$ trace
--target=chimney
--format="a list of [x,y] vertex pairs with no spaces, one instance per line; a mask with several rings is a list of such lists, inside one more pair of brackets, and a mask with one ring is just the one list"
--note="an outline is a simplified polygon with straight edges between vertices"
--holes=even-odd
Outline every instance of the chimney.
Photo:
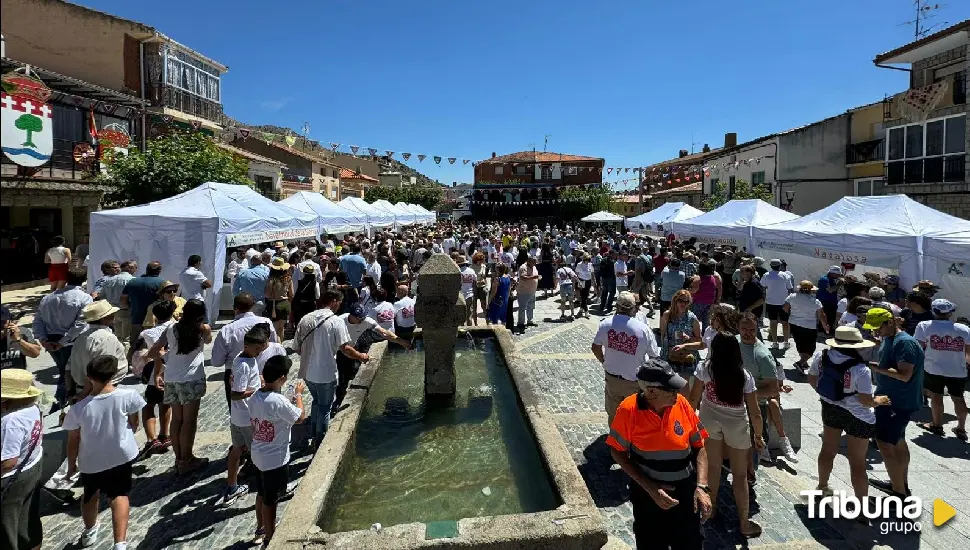
[[452,186],[453,188],[457,186],[457,182],[455,181],[453,181]]
[[705,143],[703,146],[702,152],[705,153],[709,153],[711,150],[710,145]]
[[731,132],[725,134],[724,145],[725,148],[735,147],[737,144],[737,133]]
[[680,151],[679,149],[679,158],[681,158],[685,157],[689,155],[689,151],[685,149],[681,149]]
[[496,152],[492,152],[491,154],[491,158],[496,158]]

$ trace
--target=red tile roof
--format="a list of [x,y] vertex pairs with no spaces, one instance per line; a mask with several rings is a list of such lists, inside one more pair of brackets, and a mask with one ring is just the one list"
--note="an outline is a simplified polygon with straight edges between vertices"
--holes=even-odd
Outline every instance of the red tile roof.
[[223,142],[215,141],[214,143],[219,147],[238,156],[242,157],[248,160],[270,164],[284,166],[282,162],[262,156],[252,152],[234,146]]
[[628,203],[639,203],[639,195],[613,195],[613,202]]
[[970,31],[970,20],[966,20],[951,26],[934,33],[926,36],[920,39],[876,56],[873,61],[878,64],[888,59],[915,49],[926,44],[933,42],[939,39],[964,30]]
[[602,158],[549,152],[523,151],[486,159],[482,162],[490,163],[529,162],[554,162],[587,161],[605,161]]
[[363,174],[359,174],[349,169],[341,168],[339,174],[340,179],[354,179],[378,184],[379,180],[370,176]]

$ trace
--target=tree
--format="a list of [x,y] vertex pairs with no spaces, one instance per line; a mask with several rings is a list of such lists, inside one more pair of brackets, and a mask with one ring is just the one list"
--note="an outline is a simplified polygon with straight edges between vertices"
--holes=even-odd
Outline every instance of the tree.
[[105,203],[115,208],[142,204],[167,198],[187,191],[207,182],[231,183],[253,186],[253,182],[248,178],[248,162],[219,147],[202,133],[177,131],[167,135],[149,140],[145,151],[133,150],[127,155],[114,155],[112,149],[105,152],[107,166],[97,177],[98,182],[113,187],[105,196]]
[[599,211],[609,211],[613,203],[613,193],[609,184],[605,183],[588,188],[578,187],[567,187],[559,189],[559,197],[563,202],[559,209],[559,213],[563,219],[570,220],[578,219]]
[[36,148],[37,146],[32,140],[32,133],[43,131],[43,121],[38,117],[31,114],[23,114],[15,120],[15,128],[26,131],[26,140],[22,145],[26,147]]
[[383,199],[393,204],[400,202],[419,205],[428,210],[435,210],[442,202],[443,189],[438,183],[420,184],[393,186],[374,186],[366,189],[364,199],[369,202]]
[[711,195],[706,198],[703,204],[703,209],[709,211],[721,206],[730,200],[759,199],[768,203],[774,205],[775,199],[770,185],[752,185],[746,180],[740,179],[736,181],[733,194],[729,197],[728,183],[718,181]]

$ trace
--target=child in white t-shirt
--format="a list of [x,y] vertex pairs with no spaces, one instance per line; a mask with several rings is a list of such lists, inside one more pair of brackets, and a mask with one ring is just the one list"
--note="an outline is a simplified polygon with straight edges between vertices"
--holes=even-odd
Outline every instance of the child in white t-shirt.
[[95,358],[87,367],[86,374],[92,385],[91,393],[69,409],[62,427],[68,432],[68,468],[66,476],[69,480],[78,470],[83,488],[82,513],[84,528],[81,537],[81,545],[87,547],[96,544],[99,531],[97,519],[101,492],[107,497],[112,513],[112,523],[114,534],[114,550],[125,550],[129,513],[128,495],[132,484],[132,466],[139,452],[134,434],[139,424],[139,412],[147,403],[136,391],[116,388],[111,382],[118,370],[118,359],[108,355]]
[[253,432],[251,458],[259,473],[254,480],[257,495],[256,504],[257,523],[256,542],[262,542],[264,548],[268,546],[275,531],[277,504],[287,491],[288,478],[289,448],[292,425],[304,421],[306,414],[302,399],[303,381],[296,381],[292,402],[280,392],[285,385],[292,362],[286,356],[275,356],[268,359],[263,369],[263,386],[248,399],[248,406]]

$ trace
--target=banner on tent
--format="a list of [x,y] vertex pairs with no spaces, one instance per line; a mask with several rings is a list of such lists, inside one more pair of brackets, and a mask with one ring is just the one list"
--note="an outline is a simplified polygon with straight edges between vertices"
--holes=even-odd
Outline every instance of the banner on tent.
[[230,247],[274,241],[283,240],[312,239],[317,237],[317,230],[314,228],[301,228],[299,229],[273,230],[236,233],[227,235],[227,241],[226,246]]
[[776,251],[789,254],[796,254],[834,262],[841,262],[886,267],[896,267],[900,256],[891,254],[877,254],[833,249],[793,243],[762,240],[756,243],[758,248]]
[[731,237],[696,237],[696,241],[699,243],[720,245],[737,246],[745,246],[745,243]]
[[941,259],[938,259],[938,273],[948,275],[970,278],[970,263],[961,261],[953,261]]

